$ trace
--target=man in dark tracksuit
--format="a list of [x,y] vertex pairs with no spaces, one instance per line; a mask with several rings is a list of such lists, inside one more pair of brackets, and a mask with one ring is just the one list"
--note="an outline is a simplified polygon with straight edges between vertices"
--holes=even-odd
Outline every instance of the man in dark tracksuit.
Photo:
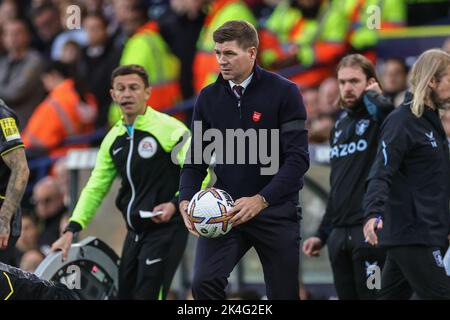
[[317,256],[323,245],[327,242],[329,255],[334,277],[334,283],[339,299],[375,299],[376,290],[369,290],[366,285],[367,277],[372,273],[367,269],[374,265],[382,267],[385,259],[384,249],[374,248],[365,242],[362,231],[364,218],[362,205],[365,189],[365,180],[368,174],[377,150],[379,129],[382,122],[388,113],[394,109],[393,105],[383,96],[376,79],[375,69],[371,62],[361,55],[354,54],[343,57],[337,69],[340,92],[340,104],[346,111],[335,124],[330,136],[330,162],[331,166],[330,181],[331,188],[326,210],[316,236],[306,239],[303,245],[303,252],[309,256]]
[[16,114],[0,99],[0,261],[8,264],[17,265],[14,252],[15,244],[21,233],[21,224],[20,203],[28,181],[29,171],[23,143],[20,135],[18,122]]
[[[214,169],[217,176],[215,187],[228,191],[235,201],[235,205],[229,213],[233,227],[224,237],[211,239],[199,237],[194,269],[193,294],[195,299],[224,299],[227,279],[234,267],[244,254],[252,247],[257,251],[263,266],[268,299],[299,299],[298,275],[299,271],[299,240],[298,192],[303,187],[303,177],[309,166],[307,132],[304,127],[306,113],[298,89],[294,83],[262,69],[255,64],[258,42],[256,29],[245,21],[229,21],[214,32],[215,49],[221,72],[216,82],[203,89],[194,108],[193,126],[201,124],[204,130],[211,128],[219,130],[224,140],[219,146],[225,160],[233,151],[234,157],[246,154],[246,164],[227,161],[223,164],[217,162]],[[254,130],[261,149],[270,150],[272,159],[279,162],[279,169],[267,174],[264,170],[268,166],[259,159],[256,164],[249,164],[248,158],[256,155],[249,154],[250,142],[245,141],[245,150],[234,150],[225,147],[227,143],[226,130]],[[208,166],[204,160],[199,163],[185,164],[182,170],[180,185],[180,208],[187,228],[194,233],[186,211],[187,203],[198,190]],[[193,132],[191,152],[195,151],[198,137],[197,132]],[[268,140],[275,138],[271,143],[263,140],[261,128],[268,131]],[[279,142],[280,154],[275,148]],[[205,146],[199,146],[203,152]]]
[[[364,228],[364,234],[370,244],[376,245],[380,244],[387,248],[387,256],[381,279],[380,299],[409,299],[414,291],[420,299],[450,299],[450,278],[446,275],[441,254],[447,249],[450,220],[449,206],[450,186],[450,166],[448,142],[439,117],[438,109],[448,109],[450,105],[450,55],[440,50],[429,50],[421,55],[412,69],[411,82],[411,89],[415,96],[408,94],[403,104],[387,117],[381,128],[379,147],[373,167],[369,175],[367,191],[364,201],[364,208],[367,221]],[[382,221],[377,223],[375,216],[382,216]],[[375,231],[375,225],[379,229],[379,235]]]

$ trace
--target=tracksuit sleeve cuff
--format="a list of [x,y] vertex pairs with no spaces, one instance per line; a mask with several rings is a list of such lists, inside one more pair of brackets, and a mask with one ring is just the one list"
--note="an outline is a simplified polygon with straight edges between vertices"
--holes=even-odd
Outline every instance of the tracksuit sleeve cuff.
[[179,195],[177,195],[173,197],[170,201],[173,205],[174,203],[174,205],[178,210],[179,200]]
[[364,226],[367,222],[369,220],[373,218],[377,218],[377,217],[381,216],[381,219],[383,219],[383,216],[381,214],[377,213],[373,213],[365,215],[364,224]]
[[269,206],[273,204],[274,202],[274,198],[272,197],[271,196],[267,191],[263,190],[257,194],[262,195],[260,196],[264,197],[264,198]]
[[196,192],[194,189],[184,189],[182,192],[181,189],[178,197],[179,197],[178,201],[180,202],[186,200],[186,201],[190,201],[192,199]]
[[77,233],[81,231],[82,230],[82,226],[77,222],[73,221],[70,221],[66,228],[65,227],[64,232],[69,231],[71,231],[73,233]]
[[329,236],[330,235],[325,232],[321,232],[319,231],[314,235],[317,237],[321,240],[323,246],[324,245],[325,245]]

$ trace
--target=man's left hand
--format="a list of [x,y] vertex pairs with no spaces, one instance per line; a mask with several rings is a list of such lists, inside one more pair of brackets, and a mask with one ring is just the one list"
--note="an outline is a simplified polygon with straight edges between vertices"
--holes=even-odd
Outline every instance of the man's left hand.
[[168,203],[163,203],[158,205],[153,208],[153,212],[161,211],[164,212],[160,215],[150,218],[156,223],[161,223],[169,221],[173,215],[176,211],[176,208],[174,204],[170,202],[166,202]]
[[264,202],[262,197],[258,194],[251,197],[244,197],[240,198],[235,201],[234,206],[227,214],[231,217],[229,221],[233,226],[233,227],[246,222],[253,218],[268,206]]

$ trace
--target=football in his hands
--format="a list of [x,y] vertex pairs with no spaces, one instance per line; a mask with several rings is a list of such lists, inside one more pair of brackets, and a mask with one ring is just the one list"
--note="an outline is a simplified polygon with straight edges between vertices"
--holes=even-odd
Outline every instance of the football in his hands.
[[222,236],[229,232],[232,227],[229,221],[229,217],[225,214],[233,207],[234,202],[231,196],[225,191],[214,188],[209,188],[198,192],[197,192],[191,200],[188,207],[188,212],[189,218],[194,227],[201,236],[209,238],[214,238]]

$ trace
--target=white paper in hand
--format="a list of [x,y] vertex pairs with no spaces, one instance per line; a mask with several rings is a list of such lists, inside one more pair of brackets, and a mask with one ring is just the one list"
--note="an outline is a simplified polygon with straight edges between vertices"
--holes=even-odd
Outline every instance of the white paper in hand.
[[141,218],[150,218],[160,215],[164,214],[163,213],[163,211],[155,211],[157,212],[150,211],[146,211],[140,210],[139,213]]

